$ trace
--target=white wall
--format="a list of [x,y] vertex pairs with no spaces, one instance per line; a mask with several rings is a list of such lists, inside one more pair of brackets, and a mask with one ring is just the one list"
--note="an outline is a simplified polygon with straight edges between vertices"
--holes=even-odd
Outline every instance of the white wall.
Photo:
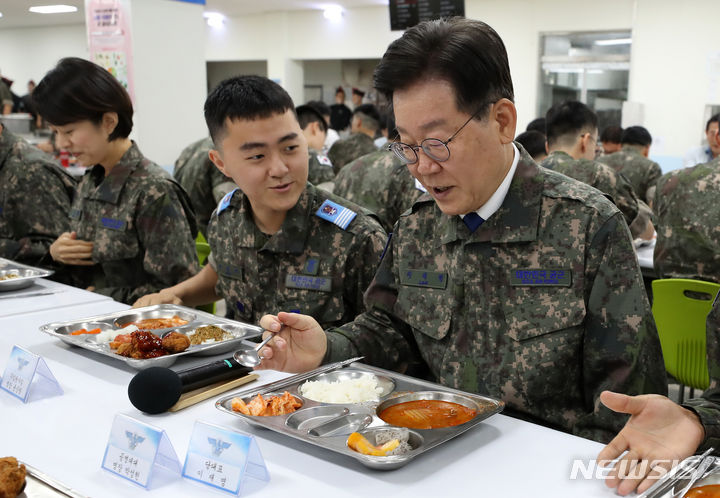
[[0,71],[8,78],[14,80],[12,90],[21,96],[27,93],[27,81],[33,79],[36,83],[40,81],[47,71],[54,67],[60,58],[70,56],[88,58],[86,31],[83,24],[50,27],[34,28],[0,29]]

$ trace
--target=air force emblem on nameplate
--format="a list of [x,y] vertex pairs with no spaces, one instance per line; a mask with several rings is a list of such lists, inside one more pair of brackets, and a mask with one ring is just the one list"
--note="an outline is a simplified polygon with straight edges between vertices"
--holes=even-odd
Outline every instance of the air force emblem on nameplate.
[[325,200],[315,214],[319,217],[331,222],[335,224],[344,230],[346,229],[351,222],[357,215],[357,213],[349,209],[329,200]]
[[219,203],[217,207],[217,213],[218,215],[229,206],[234,193],[234,192],[239,189],[236,188],[231,191],[224,196]]

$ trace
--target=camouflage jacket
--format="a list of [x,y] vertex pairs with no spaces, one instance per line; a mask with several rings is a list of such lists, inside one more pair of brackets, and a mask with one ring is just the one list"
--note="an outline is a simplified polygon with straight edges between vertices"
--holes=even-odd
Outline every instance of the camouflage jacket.
[[218,170],[209,158],[208,153],[215,146],[210,138],[206,138],[191,144],[183,150],[175,163],[173,175],[186,191],[191,201],[196,217],[200,231],[206,233],[209,220],[215,207],[222,197],[236,187],[235,183]]
[[364,155],[378,150],[373,139],[364,133],[352,133],[348,138],[338,140],[334,143],[328,152],[328,156],[332,164],[336,174],[348,163]]
[[620,211],[595,189],[555,172],[539,167],[524,150],[507,195],[500,209],[471,235],[459,217],[444,215],[430,197],[424,196],[401,217],[366,297],[367,311],[351,323],[328,332],[328,361],[364,354],[367,363],[400,371],[416,363],[418,353],[435,381],[462,390],[488,395],[505,400],[506,410],[526,419],[600,441],[610,441],[627,419],[603,407],[597,398],[604,389],[630,394],[667,392],[664,364],[657,333],[628,230]]
[[563,151],[554,151],[541,162],[541,166],[548,168],[587,184],[599,190],[610,197],[623,214],[633,237],[636,238],[646,230],[651,219],[652,213],[648,207],[637,198],[632,187],[625,177],[608,166],[598,162],[585,159],[575,159]]
[[334,188],[333,193],[358,204],[376,213],[386,231],[391,232],[395,223],[403,212],[411,207],[414,202],[422,193],[415,186],[415,182],[406,165],[391,152],[386,150],[377,150],[361,157],[349,163],[339,172],[334,181]]
[[655,162],[649,159],[644,156],[632,146],[624,146],[621,150],[598,158],[599,161],[610,166],[616,171],[623,174],[630,182],[638,198],[649,204],[652,202],[654,195],[654,187],[658,179],[663,175],[660,166]]
[[[249,323],[255,323],[265,314],[284,310],[300,312],[313,316],[324,326],[337,325],[348,322],[364,310],[362,295],[371,281],[386,242],[386,235],[379,223],[362,208],[307,184],[297,203],[288,213],[280,230],[272,236],[262,233],[253,220],[250,204],[246,196],[238,190],[225,197],[213,215],[209,227],[208,241],[211,247],[210,263],[218,275],[216,292],[226,300],[236,319]],[[358,213],[345,229],[318,216],[318,212],[327,199]]]
[[131,304],[140,297],[178,283],[194,275],[199,269],[194,240],[197,232],[191,205],[186,193],[164,170],[143,156],[134,142],[106,178],[103,166],[96,165],[86,172],[79,185],[78,193],[70,211],[71,229],[77,232],[78,239],[94,242],[92,258],[96,264],[88,269],[78,266],[76,286],[95,286],[95,292],[110,296],[118,301]]
[[657,217],[657,241],[654,253],[654,264],[657,274],[664,278],[695,278],[720,283],[720,157],[710,162],[690,168],[673,171],[661,177],[657,184],[654,207]]
[[53,266],[48,253],[50,245],[64,232],[69,231],[70,225],[68,215],[76,186],[76,181],[47,155],[3,127],[0,137],[0,256],[30,265]]
[[309,149],[308,181],[314,185],[318,185],[325,182],[333,181],[335,174],[332,163],[328,157],[315,151],[316,150]]

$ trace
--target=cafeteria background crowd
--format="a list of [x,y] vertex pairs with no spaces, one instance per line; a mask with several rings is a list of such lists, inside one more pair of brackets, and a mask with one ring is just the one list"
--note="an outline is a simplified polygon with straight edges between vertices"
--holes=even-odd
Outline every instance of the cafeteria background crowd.
[[[680,406],[669,400],[662,351],[634,248],[657,237],[654,259],[656,278],[688,278],[720,283],[720,116],[714,115],[705,125],[707,145],[688,152],[685,168],[665,174],[649,157],[652,134],[641,126],[598,128],[598,116],[582,102],[560,102],[519,132],[506,50],[495,30],[480,21],[457,18],[421,23],[390,45],[374,73],[374,89],[351,89],[351,103],[339,86],[332,106],[317,100],[297,105],[279,85],[261,76],[237,76],[221,82],[207,97],[204,112],[209,134],[183,149],[172,176],[141,153],[140,145],[131,140],[133,105],[125,89],[105,70],[83,59],[63,58],[33,89],[27,104],[53,132],[52,150],[68,150],[86,171],[79,180],[68,174],[57,159],[0,126],[0,257],[55,270],[53,278],[137,306],[170,302],[196,307],[224,299],[227,316],[260,325],[277,334],[265,350],[262,368],[304,372],[326,362],[361,355],[369,363],[504,400],[508,414],[608,444],[600,458],[623,456],[610,483],[622,494],[649,487],[650,480],[625,478],[635,461],[680,459],[711,446],[720,449],[720,306],[716,299],[706,325],[711,388]],[[211,253],[202,266],[196,249],[207,240]],[[4,111],[11,107],[6,84],[0,83]]]

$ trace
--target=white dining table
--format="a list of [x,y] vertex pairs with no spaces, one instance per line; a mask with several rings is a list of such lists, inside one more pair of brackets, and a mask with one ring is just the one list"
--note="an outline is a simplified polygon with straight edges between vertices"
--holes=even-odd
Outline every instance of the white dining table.
[[[382,471],[367,468],[353,459],[265,429],[251,427],[241,419],[216,410],[213,398],[178,412],[153,415],[142,414],[128,401],[127,386],[136,371],[121,361],[64,343],[37,330],[44,323],[70,320],[123,310],[128,306],[109,300],[100,300],[0,318],[0,374],[4,369],[14,344],[42,357],[63,389],[63,394],[36,398],[25,404],[0,389],[0,456],[12,455],[38,469],[84,496],[148,498],[198,496],[216,497],[228,495],[176,475],[160,474],[147,491],[102,469],[101,464],[115,414],[123,414],[165,430],[179,459],[183,464],[195,421],[202,421],[254,435],[270,475],[269,482],[251,481],[243,495],[261,497],[336,497],[353,496],[430,497],[458,494],[482,497],[496,496],[609,497],[614,495],[600,478],[586,476],[579,472],[571,479],[573,464],[590,470],[601,444],[499,414],[489,418],[463,434],[419,456],[398,470]],[[259,371],[260,378],[244,387],[248,389],[286,377],[283,372]],[[171,368],[178,369],[215,359],[182,357]]]

